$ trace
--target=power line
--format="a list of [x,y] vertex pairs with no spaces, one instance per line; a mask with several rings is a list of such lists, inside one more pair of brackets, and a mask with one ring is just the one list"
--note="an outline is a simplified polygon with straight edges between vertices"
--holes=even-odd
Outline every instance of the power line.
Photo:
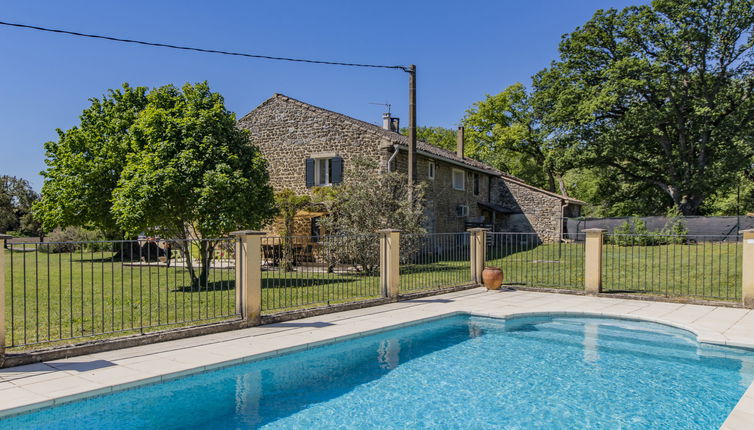
[[38,26],[0,21],[0,25],[19,28],[90,38],[149,46],[216,54],[262,59],[317,64],[370,68],[398,69],[410,73],[409,67],[398,65],[384,65],[353,63],[329,61],[306,59],[282,57],[253,54],[237,52],[191,47],[161,43],[119,38],[110,36],[99,35],[83,33],[58,29],[47,28]]

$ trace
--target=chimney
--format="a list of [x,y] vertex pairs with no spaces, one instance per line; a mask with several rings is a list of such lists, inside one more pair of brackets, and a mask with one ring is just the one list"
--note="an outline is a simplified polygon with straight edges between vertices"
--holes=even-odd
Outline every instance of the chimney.
[[391,131],[398,133],[400,132],[399,122],[399,118],[394,118],[391,118]]
[[400,132],[399,123],[399,118],[391,117],[391,115],[388,111],[388,113],[383,113],[383,129],[394,132],[398,133]]
[[464,129],[463,125],[458,127],[457,136],[457,152],[457,156],[461,158],[464,158]]
[[391,130],[392,124],[391,125],[392,120],[391,115],[390,113],[383,113],[383,128],[386,130]]

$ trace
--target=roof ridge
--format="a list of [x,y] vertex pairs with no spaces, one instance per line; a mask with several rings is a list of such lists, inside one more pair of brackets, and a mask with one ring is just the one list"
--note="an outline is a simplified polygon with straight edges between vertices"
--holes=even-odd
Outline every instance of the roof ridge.
[[[399,144],[408,144],[408,137],[399,133],[385,129],[379,126],[350,116],[308,103],[280,93],[275,93],[272,98],[282,99],[283,101],[295,103],[307,108],[313,108],[344,119],[356,125],[378,134]],[[490,173],[499,174],[500,172],[493,167],[481,161],[472,158],[462,157],[458,157],[456,153],[421,140],[417,140],[417,149],[427,149],[431,148],[431,151],[426,151],[445,158],[468,165],[475,168],[489,171]],[[419,148],[420,145],[425,148]]]

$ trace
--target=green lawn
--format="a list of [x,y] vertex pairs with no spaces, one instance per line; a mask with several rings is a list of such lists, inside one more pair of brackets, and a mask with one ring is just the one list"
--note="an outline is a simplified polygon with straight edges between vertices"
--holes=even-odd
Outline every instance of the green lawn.
[[376,298],[381,296],[379,284],[379,275],[366,275],[350,272],[327,273],[319,268],[300,268],[294,272],[281,271],[276,268],[269,268],[262,271],[262,313],[272,313],[317,306],[329,305],[363,299]]
[[[56,342],[71,338],[97,338],[221,320],[235,317],[235,272],[232,267],[211,270],[209,282],[200,289],[191,289],[188,272],[183,268],[117,262],[110,252],[82,252],[53,254],[6,251],[6,345],[17,345]],[[740,300],[741,244],[707,243],[703,244],[632,247],[605,245],[603,259],[603,291]],[[332,273],[313,268],[300,268],[295,272],[282,272],[274,268],[263,270],[262,307],[265,314],[296,309],[380,297],[379,276],[339,271]],[[503,268],[506,284],[581,290],[583,286],[584,244],[544,244],[530,249],[489,249],[487,265]],[[470,281],[469,261],[439,261],[425,264],[402,265],[401,270],[401,291],[405,293],[466,284]]]
[[[112,252],[39,253],[6,251],[6,345],[49,344],[72,338],[99,338],[221,320],[235,318],[235,272],[233,268],[211,270],[208,284],[199,289],[191,289],[188,271],[181,267],[169,267],[116,261]],[[262,298],[263,314],[380,297],[379,276],[353,273],[326,273],[321,270],[300,268],[295,272],[283,272],[271,267],[262,271]],[[468,283],[468,262],[441,263],[404,267],[403,282],[412,291]]]
[[700,244],[623,247],[615,245],[605,245],[603,253],[603,290],[618,292],[634,292],[679,297],[691,297],[727,300],[741,300],[742,243],[705,242]]
[[[741,296],[741,243],[733,243],[706,242],[707,243],[648,246],[627,246],[605,245],[603,249],[603,291],[728,300],[739,300]],[[494,250],[488,250],[488,265],[499,266],[504,270],[505,284],[580,290],[584,288],[584,243],[543,244],[531,249],[512,249],[519,252],[511,253],[504,249],[498,249],[500,255],[495,255]]]
[[561,243],[559,244],[544,244],[534,247],[502,246],[494,247],[488,247],[486,265],[500,267],[503,271],[505,285],[517,285],[580,290],[584,288],[584,249],[583,244],[573,243]]
[[400,269],[400,280],[401,292],[416,292],[423,291],[445,287],[450,287],[468,284],[471,282],[470,261],[438,261],[422,264],[414,264],[402,265]]
[[193,321],[217,321],[235,314],[234,269],[215,269],[211,271],[207,284],[198,289],[191,289],[190,278],[186,269],[115,261],[113,252],[83,252],[50,254],[39,252],[14,252],[6,250],[6,345],[18,345],[70,338],[90,337],[113,332],[138,332],[170,326],[184,325]]

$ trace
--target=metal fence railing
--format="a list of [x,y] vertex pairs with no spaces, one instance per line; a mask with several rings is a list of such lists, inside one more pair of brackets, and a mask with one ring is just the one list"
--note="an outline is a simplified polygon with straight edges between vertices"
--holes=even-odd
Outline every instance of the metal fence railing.
[[603,291],[610,292],[641,293],[678,297],[687,297],[722,300],[741,300],[742,236],[732,238],[728,235],[720,236],[706,236],[699,240],[691,240],[686,236],[663,235],[659,234],[640,235],[606,234],[602,262],[602,279]]
[[473,282],[471,278],[470,259],[470,236],[468,232],[456,233],[401,234],[401,245],[400,288],[401,292],[412,292],[445,288],[469,284]]
[[379,238],[377,234],[364,234],[345,236],[334,235],[328,236],[267,236],[262,238],[262,312],[268,313],[368,299],[381,296],[379,277]]
[[160,240],[21,243],[9,243],[5,253],[6,277],[6,348],[18,348],[78,339],[106,337],[116,333],[145,332],[157,329],[236,318],[234,241],[228,238],[199,240]]
[[498,232],[488,232],[487,237],[487,248],[486,265],[500,267],[503,271],[505,285],[517,285],[537,287],[559,288],[579,290],[584,288],[584,248],[583,237],[578,240],[565,240],[544,244],[536,233]]

